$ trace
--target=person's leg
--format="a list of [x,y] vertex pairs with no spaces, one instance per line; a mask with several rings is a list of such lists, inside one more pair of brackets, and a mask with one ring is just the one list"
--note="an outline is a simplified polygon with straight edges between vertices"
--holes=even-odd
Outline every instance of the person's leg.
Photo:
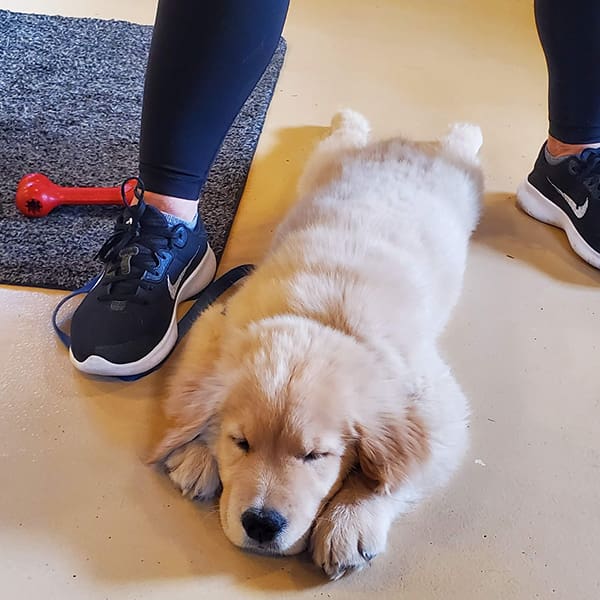
[[231,124],[266,68],[278,44],[285,19],[289,0],[160,0],[146,74],[140,144],[140,176],[146,187],[145,201],[187,220],[194,216],[195,206],[186,200],[196,201],[211,165]]
[[532,171],[517,191],[518,203],[529,214],[540,221],[563,228],[573,249],[582,258],[595,267],[600,268],[600,149],[600,72],[597,67],[600,60],[600,3],[589,0],[535,0],[535,14],[538,31],[548,68],[548,98],[549,132]]
[[598,70],[598,62],[600,58],[600,7],[598,3],[587,0],[535,0],[535,16],[539,37],[546,59],[548,71],[548,100],[549,126],[548,149],[553,156],[564,156],[581,152],[586,147],[598,147],[600,143],[600,76]]
[[216,265],[202,221],[198,217],[197,200],[209,169],[228,129],[268,64],[278,44],[286,15],[288,0],[160,0],[146,75],[140,145],[140,177],[145,189],[119,219],[113,235],[99,253],[105,265],[102,277],[75,312],[71,326],[71,360],[77,368],[88,373],[104,375],[134,375],[152,369],[168,355],[177,340],[176,310],[178,303],[201,291],[213,279]]

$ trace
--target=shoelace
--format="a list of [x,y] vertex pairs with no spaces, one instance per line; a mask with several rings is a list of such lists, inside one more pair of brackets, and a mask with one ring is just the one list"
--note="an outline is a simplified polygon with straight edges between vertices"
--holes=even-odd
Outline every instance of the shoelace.
[[574,175],[593,193],[596,198],[600,196],[600,149],[588,148],[582,151],[580,155],[571,159],[569,163],[569,171]]
[[[143,200],[144,188],[142,181],[138,178],[128,178],[121,186],[121,196],[125,207],[115,226],[114,232],[96,255],[106,266],[103,282],[106,286],[106,293],[98,296],[98,300],[103,302],[123,301],[144,304],[148,302],[139,290],[151,290],[154,284],[142,279],[146,272],[156,273],[156,269],[160,264],[160,252],[172,248],[172,240],[178,236],[165,226],[156,226],[147,222],[142,225],[142,220],[147,206]],[[126,198],[125,187],[130,180],[136,180],[135,196],[138,202],[134,205],[129,205]]]

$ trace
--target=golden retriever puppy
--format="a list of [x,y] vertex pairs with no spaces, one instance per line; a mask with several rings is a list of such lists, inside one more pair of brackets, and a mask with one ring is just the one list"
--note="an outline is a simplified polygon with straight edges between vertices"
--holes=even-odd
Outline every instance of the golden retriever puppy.
[[448,478],[460,461],[467,444],[466,426],[468,414],[467,401],[438,352],[437,340],[460,294],[469,238],[478,220],[483,181],[476,157],[482,140],[479,127],[458,124],[442,142],[425,146],[398,139],[368,145],[369,125],[361,115],[345,110],[334,118],[330,135],[315,149],[300,183],[300,200],[280,227],[266,259],[225,304],[219,302],[207,310],[191,330],[172,377],[164,409],[170,424],[151,460],[164,462],[173,482],[190,498],[208,499],[221,491],[220,516],[225,535],[237,546],[264,553],[289,555],[309,548],[316,564],[332,579],[363,566],[384,550],[391,521]]

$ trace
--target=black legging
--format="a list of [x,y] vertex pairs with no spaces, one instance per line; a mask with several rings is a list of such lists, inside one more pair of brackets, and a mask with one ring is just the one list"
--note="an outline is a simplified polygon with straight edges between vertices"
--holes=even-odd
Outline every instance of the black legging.
[[600,142],[600,3],[596,0],[535,0],[535,14],[538,31],[547,62],[549,83],[548,89],[549,127],[549,134],[565,143],[576,144]]
[[230,126],[270,61],[279,41],[290,0],[160,0],[157,13],[146,74],[140,145],[140,175],[147,189],[157,193],[193,200],[197,199],[210,167]]

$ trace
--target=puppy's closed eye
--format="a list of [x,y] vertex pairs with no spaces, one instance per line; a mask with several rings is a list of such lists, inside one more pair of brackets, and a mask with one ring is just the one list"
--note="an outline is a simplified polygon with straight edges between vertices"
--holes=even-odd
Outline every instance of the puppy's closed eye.
[[326,457],[329,456],[329,452],[324,452],[312,451],[298,457],[300,458],[305,462],[312,462]]
[[246,453],[248,453],[250,449],[250,445],[247,439],[246,439],[242,437],[230,436],[230,438],[235,444],[239,449]]

